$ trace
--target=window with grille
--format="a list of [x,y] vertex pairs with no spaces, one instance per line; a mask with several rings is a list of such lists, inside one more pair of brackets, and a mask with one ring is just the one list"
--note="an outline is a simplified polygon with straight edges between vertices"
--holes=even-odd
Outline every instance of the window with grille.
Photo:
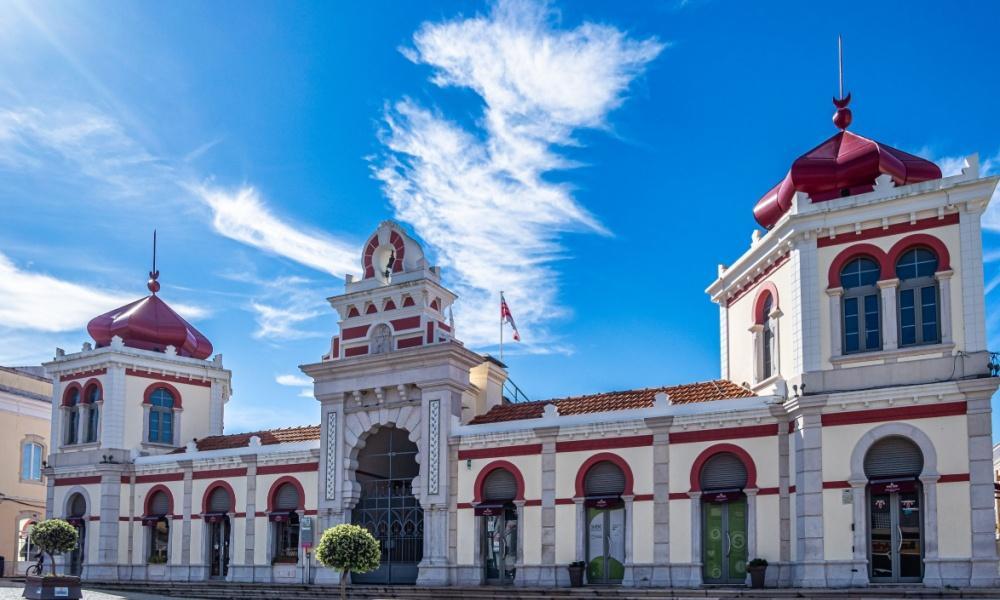
[[619,496],[624,493],[626,483],[624,474],[619,466],[609,461],[601,461],[589,468],[585,475],[584,490],[587,497],[608,497]]
[[919,476],[923,469],[923,458],[922,453],[918,446],[909,439],[899,436],[889,436],[877,442],[867,451],[864,462],[864,470],[867,477],[873,480]]
[[498,503],[503,503],[513,501],[517,495],[517,482],[515,477],[511,472],[504,468],[496,468],[488,474],[483,484],[482,495],[483,500],[487,502]]

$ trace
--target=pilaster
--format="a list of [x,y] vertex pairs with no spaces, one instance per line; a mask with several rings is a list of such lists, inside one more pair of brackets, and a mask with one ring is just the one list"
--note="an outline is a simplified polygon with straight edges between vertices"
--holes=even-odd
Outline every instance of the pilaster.
[[536,437],[540,440],[542,445],[541,462],[542,491],[541,506],[541,566],[538,585],[547,586],[552,586],[556,584],[555,564],[556,548],[556,511],[555,507],[556,491],[556,440],[558,432],[558,427],[535,428]]
[[[665,587],[671,584],[670,567],[670,518],[669,495],[670,482],[669,473],[669,429],[673,421],[673,417],[646,418],[646,426],[652,431],[653,439],[653,561],[653,570],[650,584],[654,587]],[[577,527],[582,531],[584,527]]]
[[882,280],[877,282],[877,287],[880,289],[882,309],[882,323],[881,327],[882,331],[883,350],[893,350],[898,349],[897,295],[899,279],[895,279]]
[[802,397],[791,400],[788,409],[796,422],[795,438],[796,468],[796,520],[798,573],[794,584],[804,587],[822,587],[826,586],[823,513],[821,408],[827,403],[825,397]]

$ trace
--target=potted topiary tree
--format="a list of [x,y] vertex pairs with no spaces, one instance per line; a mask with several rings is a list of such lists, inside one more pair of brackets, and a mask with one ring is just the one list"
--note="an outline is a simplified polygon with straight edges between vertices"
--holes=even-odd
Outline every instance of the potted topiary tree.
[[58,598],[81,599],[82,595],[79,576],[58,576],[55,569],[55,556],[74,551],[78,542],[78,533],[75,527],[61,519],[49,519],[33,525],[30,537],[33,545],[49,556],[51,574],[47,575],[41,574],[27,576],[23,597],[38,600],[45,600]]
[[380,564],[381,553],[378,541],[363,527],[349,524],[342,524],[325,530],[316,551],[316,559],[324,566],[338,570],[340,574],[340,584],[341,600],[346,600],[346,586],[348,577],[352,572],[363,573],[374,571]]
[[766,559],[760,558],[755,558],[747,563],[747,571],[749,572],[751,580],[751,588],[764,588],[766,570],[768,563]]

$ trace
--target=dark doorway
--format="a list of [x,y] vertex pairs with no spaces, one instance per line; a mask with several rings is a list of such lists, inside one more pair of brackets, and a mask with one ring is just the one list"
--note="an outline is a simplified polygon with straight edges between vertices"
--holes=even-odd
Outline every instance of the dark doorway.
[[416,461],[417,447],[408,437],[408,431],[391,427],[383,427],[369,437],[365,446],[359,453],[356,476],[362,490],[358,503],[352,513],[352,522],[366,528],[379,542],[382,553],[380,567],[371,573],[351,575],[353,582],[372,584],[416,584],[419,563],[423,554],[423,513],[412,491],[412,480],[418,473],[419,467]]

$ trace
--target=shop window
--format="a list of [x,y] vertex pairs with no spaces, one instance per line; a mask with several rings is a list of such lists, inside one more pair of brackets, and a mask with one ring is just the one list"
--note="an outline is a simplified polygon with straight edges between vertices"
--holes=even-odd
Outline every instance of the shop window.
[[287,563],[294,564],[298,562],[298,555],[300,524],[300,519],[297,510],[300,506],[301,500],[298,488],[291,483],[284,483],[274,492],[273,501],[273,509],[269,516],[271,522],[274,543],[272,563]]

